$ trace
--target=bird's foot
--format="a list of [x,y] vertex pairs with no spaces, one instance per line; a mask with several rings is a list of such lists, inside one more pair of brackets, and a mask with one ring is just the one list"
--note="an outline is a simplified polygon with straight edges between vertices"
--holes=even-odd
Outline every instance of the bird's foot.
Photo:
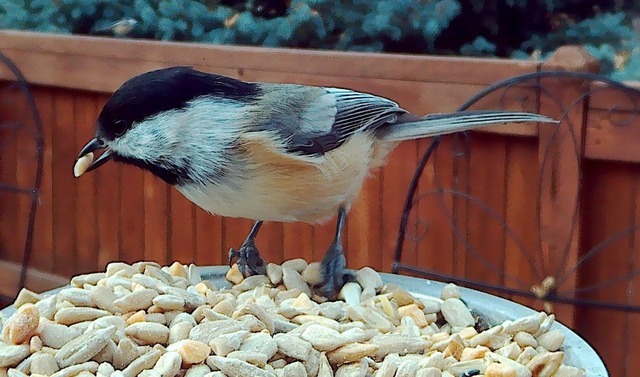
[[266,274],[266,263],[260,256],[258,249],[252,241],[246,240],[237,251],[232,248],[229,251],[229,264],[237,263],[239,270],[245,278],[253,275],[262,275]]
[[332,300],[337,298],[342,287],[348,282],[355,280],[355,274],[346,268],[346,261],[342,247],[339,243],[334,242],[330,247],[321,263],[322,282],[315,289],[319,294]]

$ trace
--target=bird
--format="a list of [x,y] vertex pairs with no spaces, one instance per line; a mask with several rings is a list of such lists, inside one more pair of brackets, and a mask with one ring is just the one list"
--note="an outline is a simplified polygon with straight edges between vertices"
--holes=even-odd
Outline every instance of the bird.
[[137,19],[129,18],[124,18],[113,23],[107,26],[94,31],[93,34],[99,35],[112,34],[118,37],[124,37],[128,35],[135,27],[138,23]]
[[172,66],[143,73],[129,79],[116,90],[104,105],[97,118],[95,136],[80,151],[74,169],[76,178],[112,160],[149,171],[174,187],[188,199],[212,215],[255,220],[246,239],[238,249],[229,250],[229,264],[236,263],[244,276],[266,273],[266,264],[254,242],[264,222],[298,222],[320,224],[337,217],[335,236],[320,264],[323,282],[314,289],[326,297],[336,297],[341,287],[353,278],[353,273],[347,269],[342,242],[342,231],[352,202],[356,199],[367,176],[384,164],[388,156],[401,141],[465,131],[486,125],[519,122],[558,123],[547,116],[526,112],[491,110],[415,115],[390,99],[345,88],[312,86],[290,83],[251,82],[197,70],[188,66]]

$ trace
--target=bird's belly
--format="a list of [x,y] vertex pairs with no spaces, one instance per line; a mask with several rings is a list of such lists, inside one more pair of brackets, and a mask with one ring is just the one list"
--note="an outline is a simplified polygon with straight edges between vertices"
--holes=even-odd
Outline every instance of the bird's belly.
[[177,187],[185,196],[200,207],[212,213],[229,217],[238,217],[259,220],[285,222],[298,221],[310,223],[321,223],[333,217],[340,206],[348,206],[351,201],[355,199],[370,168],[374,151],[373,140],[369,137],[355,137],[340,147],[328,152],[317,161],[312,162],[308,159],[283,159],[269,155],[267,151],[253,150],[251,167],[243,174],[227,177],[228,182],[204,187],[191,184]]
[[331,218],[336,213],[339,206],[349,202],[349,198],[357,194],[357,190],[350,190],[350,192],[344,192],[329,194],[330,187],[323,187],[326,194],[321,195],[301,194],[304,189],[309,194],[321,188],[307,185],[301,186],[296,190],[286,185],[285,181],[275,182],[270,186],[255,187],[252,180],[242,180],[246,186],[231,192],[216,186],[210,186],[203,188],[184,186],[178,188],[187,198],[203,209],[211,213],[223,216],[267,221],[288,222],[300,221],[310,223],[321,223]]

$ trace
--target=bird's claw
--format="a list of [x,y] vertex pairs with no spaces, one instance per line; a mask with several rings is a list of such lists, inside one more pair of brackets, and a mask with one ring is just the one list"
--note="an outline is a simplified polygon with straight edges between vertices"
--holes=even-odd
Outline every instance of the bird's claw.
[[253,275],[262,275],[266,274],[266,263],[260,256],[259,252],[255,245],[251,242],[245,242],[237,251],[232,248],[229,251],[229,264],[237,263],[239,270],[245,278]]
[[355,280],[355,274],[346,268],[346,261],[340,244],[333,244],[330,248],[325,257],[321,263],[321,270],[323,281],[319,285],[314,288],[319,294],[332,300],[337,298],[342,287],[349,282]]

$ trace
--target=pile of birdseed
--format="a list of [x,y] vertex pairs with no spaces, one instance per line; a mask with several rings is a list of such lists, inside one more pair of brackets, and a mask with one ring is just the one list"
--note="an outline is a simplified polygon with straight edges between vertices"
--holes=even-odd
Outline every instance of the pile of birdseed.
[[449,377],[471,376],[502,377],[586,376],[586,371],[563,365],[563,332],[551,329],[555,316],[539,313],[478,331],[476,319],[461,299],[459,288],[448,284],[438,297],[416,297],[397,286],[384,284],[379,274],[369,267],[356,271],[357,281],[345,285],[338,301],[329,301],[312,293],[311,287],[320,282],[319,264],[295,258],[280,265],[268,264],[266,275],[243,278],[235,265],[227,275],[231,288],[217,287],[211,282],[202,280],[197,267],[174,263],[169,268],[150,262],[108,264],[105,272],[75,276],[69,286],[52,295],[41,295],[23,289],[14,305],[19,309],[10,317],[2,320],[2,340],[0,344],[0,376],[168,376],[205,377],[238,376],[328,376]]

